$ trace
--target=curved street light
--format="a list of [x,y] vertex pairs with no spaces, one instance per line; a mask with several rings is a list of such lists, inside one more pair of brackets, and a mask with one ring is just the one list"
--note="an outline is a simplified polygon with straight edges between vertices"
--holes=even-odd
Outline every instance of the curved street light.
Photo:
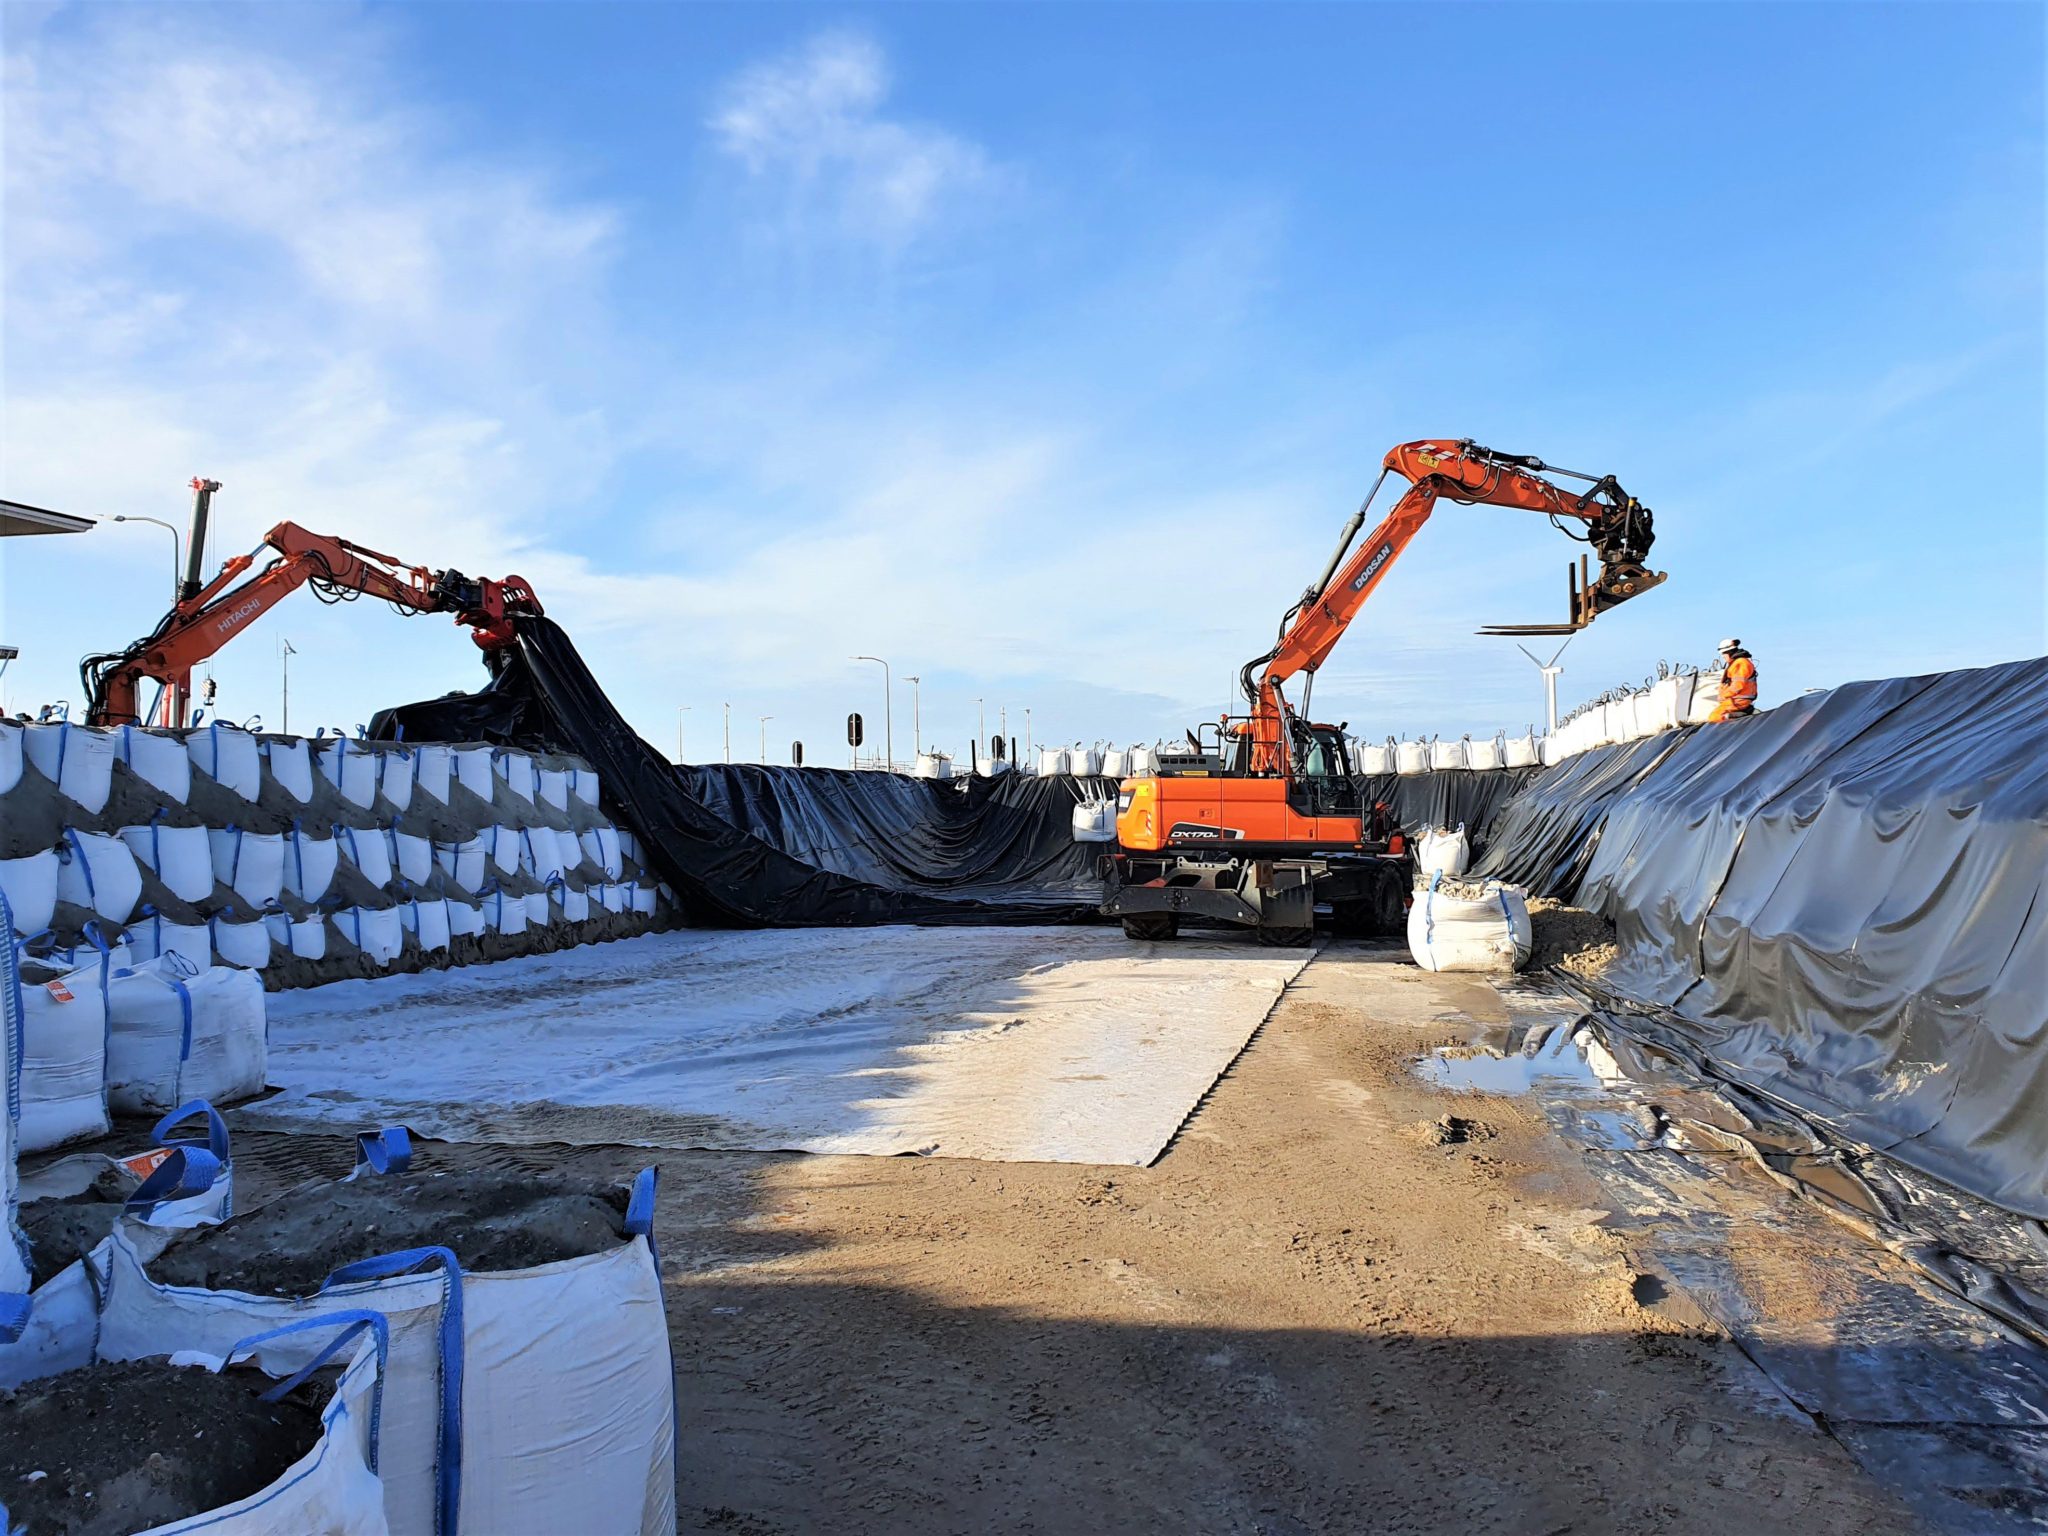
[[177,602],[182,589],[183,555],[183,535],[176,525],[162,519],[144,515],[114,514],[107,520],[118,523],[146,523],[165,529],[172,534],[174,549],[173,606]]
[[885,659],[873,656],[861,655],[849,658],[858,661],[871,661],[883,666],[885,678],[885,752],[884,763],[885,771],[893,771],[893,731],[892,698],[893,687],[890,676],[889,665]]

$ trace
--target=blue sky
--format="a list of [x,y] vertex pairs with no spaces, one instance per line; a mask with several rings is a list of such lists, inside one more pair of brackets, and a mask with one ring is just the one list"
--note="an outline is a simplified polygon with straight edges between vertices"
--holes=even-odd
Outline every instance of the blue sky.
[[[1460,436],[1620,478],[1657,511],[1666,587],[1603,620],[1565,652],[1567,703],[1742,635],[1761,660],[1765,702],[1845,680],[2007,660],[2044,649],[2044,14],[2038,6],[484,6],[13,6],[6,7],[4,494],[73,511],[182,517],[191,474],[222,479],[220,557],[286,518],[426,564],[529,577],[649,738],[715,759],[728,700],[737,758],[802,737],[814,762],[839,762],[845,711],[882,712],[875,653],[922,679],[923,737],[964,753],[980,698],[1041,738],[1145,740],[1216,712],[1397,441]],[[1571,544],[1525,514],[1444,507],[1325,668],[1315,710],[1369,735],[1520,729],[1540,708],[1535,669],[1479,623],[1555,618]],[[474,649],[449,625],[298,596],[213,663],[225,714],[278,724],[278,637],[294,643],[292,726],[355,725],[380,705],[476,684]],[[0,549],[0,637],[23,647],[3,686],[9,710],[77,694],[76,660],[148,629],[168,586],[169,536],[135,525]],[[898,752],[908,751],[910,689],[898,685]]]

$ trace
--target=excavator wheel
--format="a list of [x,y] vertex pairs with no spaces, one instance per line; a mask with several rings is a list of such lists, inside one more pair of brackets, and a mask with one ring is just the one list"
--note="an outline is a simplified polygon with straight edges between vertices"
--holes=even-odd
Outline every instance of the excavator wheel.
[[1262,925],[1255,930],[1260,943],[1275,947],[1302,947],[1311,944],[1314,938],[1314,930],[1312,926],[1271,927]]
[[1178,918],[1170,913],[1149,913],[1124,916],[1121,921],[1124,934],[1128,938],[1139,941],[1154,942],[1174,939],[1178,933]]
[[1405,935],[1407,918],[1406,901],[1406,878],[1398,868],[1389,867],[1384,873],[1373,899],[1376,912],[1376,921],[1374,931],[1382,935],[1395,936]]

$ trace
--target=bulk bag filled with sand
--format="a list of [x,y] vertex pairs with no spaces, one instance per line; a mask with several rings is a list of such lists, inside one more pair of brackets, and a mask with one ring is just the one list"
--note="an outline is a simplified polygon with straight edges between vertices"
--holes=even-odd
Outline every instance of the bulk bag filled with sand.
[[154,960],[112,970],[107,982],[107,1088],[110,1107],[124,1113],[160,1113],[196,1097],[226,1105],[261,1091],[267,1062],[267,1033],[262,980],[254,971],[222,967],[196,968],[183,956],[172,952]]
[[1533,938],[1525,891],[1492,880],[1479,886],[1437,875],[1410,908],[1408,930],[1411,953],[1418,964],[1430,971],[1502,974],[1522,969],[1533,951]]

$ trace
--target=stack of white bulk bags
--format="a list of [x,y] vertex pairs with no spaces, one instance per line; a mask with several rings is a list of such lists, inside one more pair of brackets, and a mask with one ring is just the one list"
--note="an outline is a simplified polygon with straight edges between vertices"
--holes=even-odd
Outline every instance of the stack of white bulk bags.
[[31,724],[22,727],[21,745],[27,759],[67,797],[95,815],[106,807],[119,738],[114,733],[87,729],[64,722]]

